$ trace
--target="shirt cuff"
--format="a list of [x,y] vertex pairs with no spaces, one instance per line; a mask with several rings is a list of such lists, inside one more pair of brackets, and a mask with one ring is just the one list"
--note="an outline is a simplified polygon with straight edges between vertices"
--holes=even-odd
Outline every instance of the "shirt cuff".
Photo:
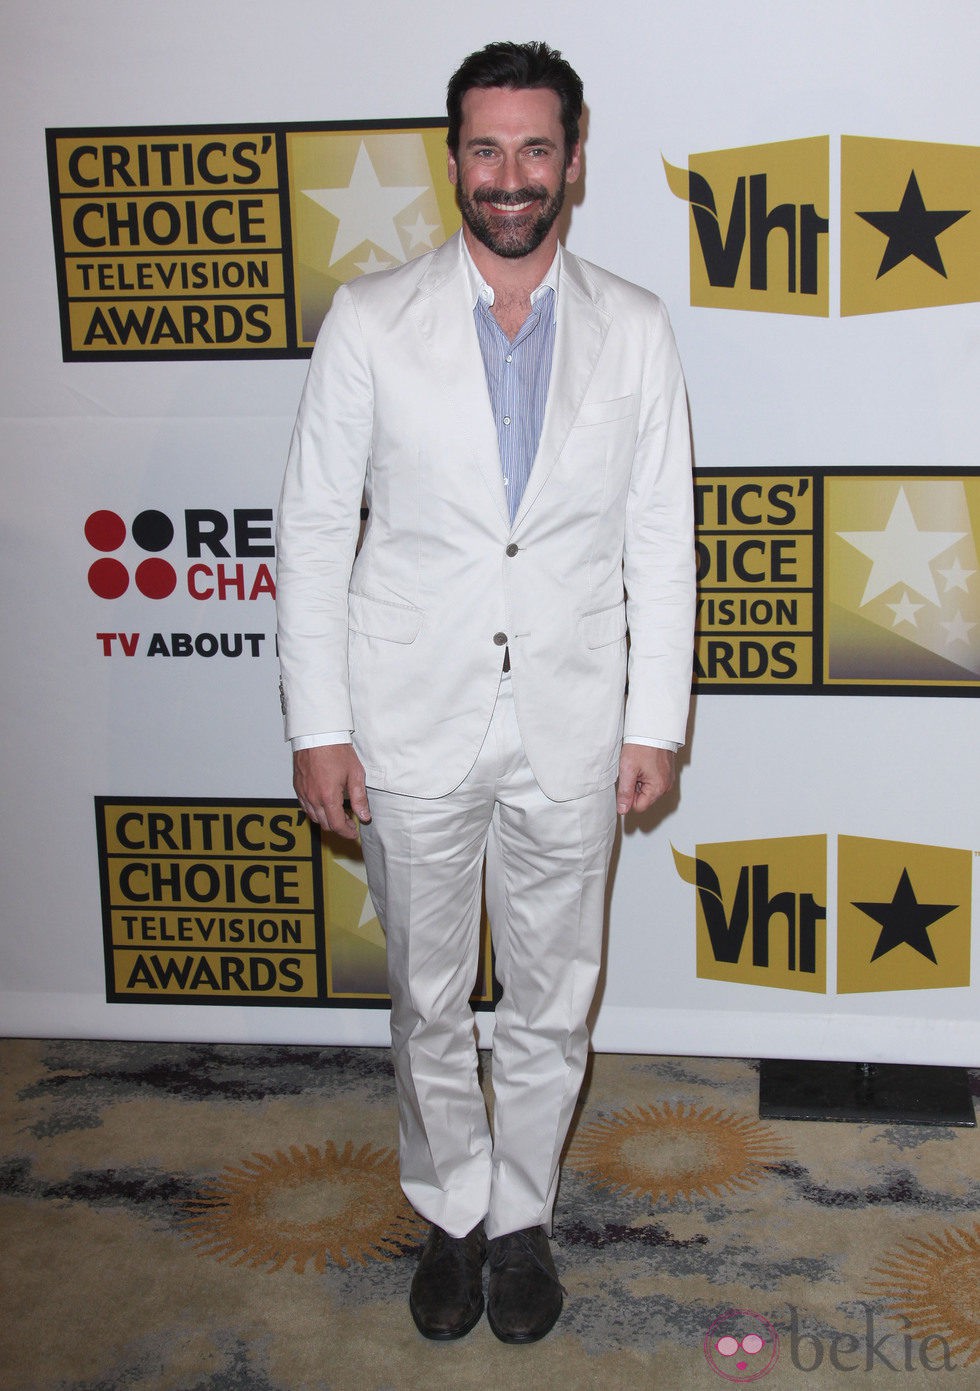
[[681,745],[673,741],[655,739],[630,735],[625,735],[623,743],[630,743],[650,747],[662,748],[675,753],[680,749]]
[[308,748],[330,745],[352,743],[352,730],[332,731],[294,737],[289,740],[293,752]]

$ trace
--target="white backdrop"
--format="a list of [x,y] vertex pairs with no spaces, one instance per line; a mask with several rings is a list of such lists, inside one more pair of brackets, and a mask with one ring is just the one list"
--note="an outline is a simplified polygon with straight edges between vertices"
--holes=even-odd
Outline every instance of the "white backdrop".
[[[93,797],[289,798],[289,765],[278,718],[271,601],[171,599],[157,622],[137,593],[108,605],[84,581],[93,553],[82,532],[90,513],[274,507],[304,361],[62,362],[44,137],[46,127],[326,121],[441,116],[445,80],[462,56],[493,38],[542,38],[562,49],[584,77],[589,111],[584,199],[571,216],[570,248],[662,294],[670,309],[689,385],[699,469],[910,467],[950,471],[980,465],[980,310],[975,303],[842,319],[836,309],[839,137],[851,135],[968,145],[977,141],[977,9],[972,0],[916,0],[649,4],[612,0],[600,7],[499,0],[492,20],[427,0],[354,11],[331,0],[216,0],[159,5],[123,0],[7,0],[0,23],[3,93],[3,526],[2,577],[4,760],[0,902],[0,1030],[17,1035],[384,1042],[384,1011],[106,1004]],[[977,1063],[980,984],[836,994],[832,967],[824,995],[696,977],[694,889],[676,873],[669,845],[691,857],[699,845],[815,835],[828,836],[828,961],[835,957],[835,846],[840,835],[972,851],[979,846],[977,708],[971,698],[704,694],[697,699],[677,798],[662,818],[626,831],[619,849],[611,902],[608,965],[595,1037],[599,1049]],[[690,306],[688,209],[669,191],[660,157],[685,168],[689,153],[830,135],[831,317],[735,312]],[[154,630],[264,633],[259,656],[219,661],[105,657],[96,632]],[[956,207],[980,209],[980,186]]]

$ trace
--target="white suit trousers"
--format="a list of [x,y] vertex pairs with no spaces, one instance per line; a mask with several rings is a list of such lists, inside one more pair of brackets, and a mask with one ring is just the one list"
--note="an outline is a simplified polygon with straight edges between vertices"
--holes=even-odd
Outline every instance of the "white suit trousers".
[[[373,820],[360,831],[369,886],[386,938],[392,1011],[391,1032],[399,1107],[401,1181],[407,1197],[422,1217],[461,1237],[484,1218],[489,1238],[538,1224],[550,1228],[562,1149],[587,1060],[589,1014],[601,959],[606,878],[615,828],[615,790],[613,785],[579,799],[554,803],[542,794],[523,755],[510,679],[504,676],[483,748],[465,781],[450,795],[428,800],[368,788]],[[504,994],[497,1006],[493,1042],[493,1129],[478,1081],[474,1020],[469,1001],[477,972],[483,862],[496,970]]]

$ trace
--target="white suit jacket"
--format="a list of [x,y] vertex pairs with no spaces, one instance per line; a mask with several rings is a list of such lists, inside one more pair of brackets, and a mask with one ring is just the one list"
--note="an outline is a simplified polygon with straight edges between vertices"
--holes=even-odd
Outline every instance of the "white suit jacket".
[[[684,742],[689,701],[693,642],[694,568],[690,439],[683,379],[666,313],[656,296],[561,251],[556,334],[547,410],[530,479],[513,525],[508,518],[497,440],[459,236],[399,268],[354,280],[339,290],[316,342],[295,429],[279,509],[277,601],[286,737],[350,728],[370,786],[429,798],[456,788],[473,764],[490,721],[500,680],[504,642],[509,647],[516,710],[526,755],[542,791],[564,801],[608,785],[617,778],[629,660],[627,720],[630,734]],[[362,494],[370,513],[357,554]]]

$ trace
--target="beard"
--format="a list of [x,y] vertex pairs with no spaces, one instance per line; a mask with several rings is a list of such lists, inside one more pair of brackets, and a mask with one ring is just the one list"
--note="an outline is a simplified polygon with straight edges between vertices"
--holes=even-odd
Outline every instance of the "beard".
[[[515,259],[530,255],[544,240],[563,207],[567,179],[563,169],[560,183],[552,197],[544,186],[529,186],[521,190],[507,192],[485,187],[478,188],[471,197],[465,195],[460,184],[456,185],[456,200],[464,222],[477,240],[498,256]],[[497,214],[489,204],[516,205],[530,201],[531,205],[521,214]]]

